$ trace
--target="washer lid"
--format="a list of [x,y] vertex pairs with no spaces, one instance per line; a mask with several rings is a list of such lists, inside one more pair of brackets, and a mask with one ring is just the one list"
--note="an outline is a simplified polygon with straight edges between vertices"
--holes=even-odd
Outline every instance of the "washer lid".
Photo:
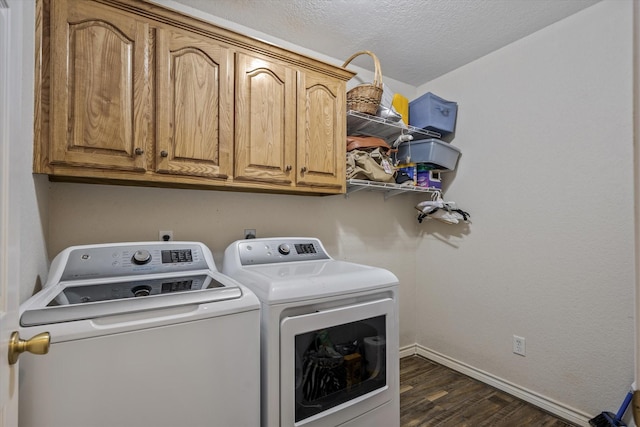
[[247,287],[256,294],[261,301],[271,303],[303,300],[352,293],[398,285],[398,278],[386,269],[330,259],[325,260],[245,266],[232,272],[224,272]]
[[241,298],[243,294],[237,283],[216,272],[198,272],[198,274],[183,276],[179,275],[119,278],[111,281],[84,281],[62,282],[56,285],[47,287],[26,302],[21,308],[20,325],[31,326],[96,318],[119,314],[131,313],[185,305],[202,304]]

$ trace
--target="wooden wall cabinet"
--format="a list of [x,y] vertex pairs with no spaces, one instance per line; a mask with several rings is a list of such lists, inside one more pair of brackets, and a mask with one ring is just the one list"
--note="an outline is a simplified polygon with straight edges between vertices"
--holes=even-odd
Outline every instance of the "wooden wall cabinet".
[[233,62],[231,51],[227,48],[197,35],[173,29],[158,29],[156,40],[157,75],[156,96],[156,173],[206,177],[226,180],[231,175],[233,138],[233,78],[231,73]]
[[53,166],[62,165],[145,172],[148,164],[145,154],[151,142],[149,119],[150,113],[148,63],[149,30],[147,25],[130,14],[100,5],[66,0],[51,2],[51,26],[56,30],[51,32],[50,53],[50,82],[51,86],[49,163]]
[[278,64],[256,56],[238,54],[236,66],[236,132],[235,169],[234,180],[268,183],[275,185],[294,188],[304,187],[332,188],[336,192],[345,192],[345,135],[346,105],[344,83],[315,72],[297,70],[285,64]]
[[346,156],[346,137],[342,130],[346,128],[346,94],[343,84],[318,73],[311,72],[299,73],[298,83],[299,93],[297,118],[298,122],[297,157],[298,161],[297,176],[297,182],[306,185],[331,186],[341,187],[341,191],[344,192]]
[[290,66],[274,63],[257,57],[238,53],[236,67],[237,91],[236,96],[236,122],[235,171],[234,178],[239,181],[269,183],[281,186],[290,186],[295,183],[295,179],[296,131],[296,71]]
[[48,174],[52,180],[306,194],[335,194],[345,192],[344,156],[346,135],[345,85],[354,74],[346,70],[251,38],[142,0],[38,0],[34,172]]

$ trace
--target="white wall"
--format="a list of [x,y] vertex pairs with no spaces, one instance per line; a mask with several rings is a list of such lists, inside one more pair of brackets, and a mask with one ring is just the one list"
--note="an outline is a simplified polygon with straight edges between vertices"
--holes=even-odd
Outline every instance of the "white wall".
[[[636,216],[635,221],[636,226],[635,230],[636,254],[640,254],[640,51],[640,2],[634,2],[634,77],[634,132],[635,166],[634,171]],[[640,330],[639,326],[638,315],[640,311],[640,279],[639,269],[640,263],[640,259],[636,255],[636,303],[635,307],[636,319],[636,327],[635,378],[640,379],[640,365],[638,361],[640,356],[640,339],[638,339]]]
[[[423,347],[591,415],[618,408],[634,377],[634,206],[632,102],[632,0],[607,0],[418,88],[418,94],[429,91],[459,102],[458,128],[452,143],[463,150],[455,179],[450,180],[446,199],[453,199],[472,214],[473,225],[466,231],[439,224],[423,225],[416,257],[428,256],[428,262],[417,262],[417,342]],[[512,354],[512,337],[515,333],[526,338],[526,358]]]
[[34,76],[35,1],[11,1],[12,15],[10,55],[12,59],[9,69],[9,132],[11,156],[9,166],[11,191],[18,196],[12,199],[18,206],[10,209],[17,209],[18,215],[11,221],[10,228],[19,230],[19,246],[11,248],[19,254],[18,258],[20,265],[20,301],[24,301],[34,290],[39,288],[46,278],[48,263],[45,241],[48,223],[47,212],[48,200],[47,191],[48,183],[46,178],[32,175],[33,147]]

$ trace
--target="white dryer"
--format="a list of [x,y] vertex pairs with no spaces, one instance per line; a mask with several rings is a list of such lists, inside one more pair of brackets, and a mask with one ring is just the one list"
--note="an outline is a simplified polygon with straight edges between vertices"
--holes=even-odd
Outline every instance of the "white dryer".
[[330,257],[319,240],[315,238],[285,237],[235,241],[224,253],[223,272],[251,289],[261,301],[262,332],[261,337],[261,427],[291,427],[295,426],[318,427],[395,427],[399,426],[398,281],[395,275],[384,269],[337,260]]
[[43,289],[24,303],[20,309],[20,335],[27,338],[46,331],[50,336],[50,351],[40,356],[25,353],[20,356],[19,427],[176,427],[236,426],[255,427],[259,422],[259,393],[256,386],[259,378],[259,301],[250,290],[217,271],[211,252],[204,244],[196,242],[131,242],[96,245],[75,246],[65,249],[53,261],[48,279]]

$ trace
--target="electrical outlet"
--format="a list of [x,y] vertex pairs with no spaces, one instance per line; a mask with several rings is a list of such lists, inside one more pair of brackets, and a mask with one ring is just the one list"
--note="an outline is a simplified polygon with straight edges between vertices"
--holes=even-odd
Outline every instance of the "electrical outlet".
[[525,338],[519,336],[513,335],[513,353],[523,356],[525,356]]
[[173,241],[173,231],[171,230],[159,230],[159,240],[162,241]]
[[257,237],[256,230],[257,229],[244,229],[244,239],[252,239]]

